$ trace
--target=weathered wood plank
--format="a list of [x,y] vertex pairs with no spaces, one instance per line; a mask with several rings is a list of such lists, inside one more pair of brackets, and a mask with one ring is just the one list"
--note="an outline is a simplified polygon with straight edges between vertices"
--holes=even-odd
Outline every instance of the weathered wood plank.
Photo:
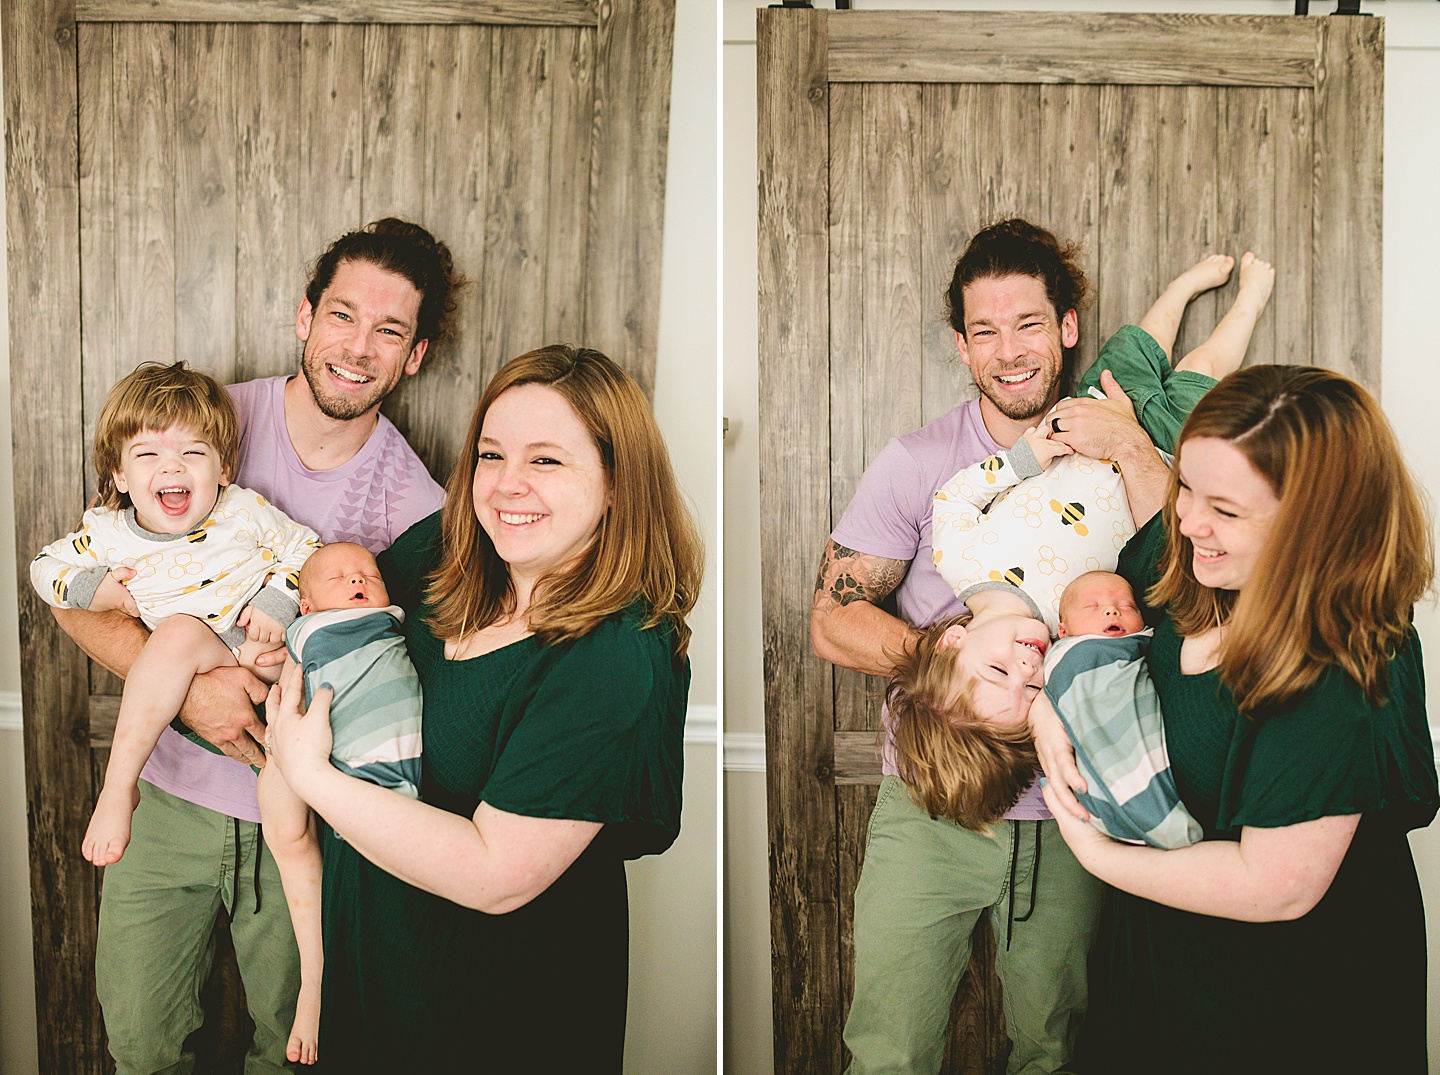
[[882,778],[881,757],[878,733],[873,730],[836,731],[834,738],[834,761],[833,768],[834,782],[837,786],[856,785],[878,785]]
[[1143,313],[1156,296],[1162,283],[1157,269],[1159,216],[1157,174],[1160,167],[1157,155],[1159,117],[1157,91],[1154,87],[1102,87],[1100,93],[1101,164],[1099,293],[1096,309],[1102,339]]
[[91,978],[97,909],[95,871],[79,855],[90,808],[91,762],[87,731],[85,662],[28,584],[28,555],[72,527],[83,491],[80,271],[77,48],[73,4],[66,0],[1,0],[6,136],[6,205],[12,429],[16,447],[14,463],[21,689],[26,709],[23,725],[36,1000],[39,1013],[38,1060],[43,1071],[98,1071],[103,1061],[103,1030]]
[[[1301,90],[1272,91],[1276,99],[1273,131],[1275,146],[1275,258],[1277,277],[1271,303],[1274,320],[1274,363],[1311,364],[1317,361],[1312,339],[1312,304],[1320,299],[1315,276],[1314,200],[1316,191],[1313,119],[1314,94]],[[1372,262],[1371,268],[1379,272],[1379,265]],[[1371,178],[1379,183],[1379,172]]]
[[591,134],[594,118],[595,34],[587,30],[552,30],[547,74],[551,85],[552,105],[545,264],[546,274],[542,337],[546,340],[579,341],[584,330],[585,254],[587,243]]
[[982,224],[982,209],[976,205],[970,122],[981,88],[972,85],[922,85],[922,141],[926,161],[922,176],[922,238],[923,354],[921,370],[921,418],[928,423],[976,394],[974,383],[959,356],[952,328],[946,319],[944,295],[965,245]]
[[[1317,21],[1298,17],[1224,16],[1193,14],[1095,14],[1072,12],[847,12],[835,20],[831,33],[831,80],[864,82],[1057,83],[1119,83],[1123,84],[1312,86],[1315,79]],[[1176,48],[1179,36],[1184,34],[1185,48]]]
[[601,0],[596,52],[595,114],[587,227],[585,342],[609,355],[636,378],[648,396],[652,395],[657,341],[661,246],[674,28],[674,0]]
[[[1098,279],[1100,238],[1098,201],[1100,178],[1099,105],[1100,91],[1096,86],[1040,86],[1040,152],[1041,222],[1055,233],[1062,243],[1072,242],[1079,245],[1081,266],[1093,287]],[[1094,361],[1102,338],[1093,300],[1079,311],[1080,338],[1074,351],[1072,376],[1078,376]]]
[[[79,65],[79,170],[80,313],[85,332],[81,340],[82,440],[87,461],[101,402],[115,375],[112,359],[118,350],[118,301],[115,265],[115,181],[114,27],[108,26],[77,26]],[[84,498],[71,505],[73,515],[63,533],[79,525],[82,510],[98,489],[93,467],[86,465],[83,471]]]
[[235,70],[236,26],[176,26],[175,205],[175,272],[176,356],[192,366],[205,369],[227,384],[235,379],[236,324],[235,320],[236,170],[235,103],[232,86]]
[[247,74],[236,81],[237,198],[235,319],[237,325],[235,374],[239,380],[290,372],[295,368],[295,313],[304,285],[303,257],[297,242],[299,192],[295,180],[301,169],[299,125],[279,119],[296,115],[299,105],[299,72],[294,58],[300,54],[300,26],[256,25],[237,36],[236,69]]
[[1325,271],[1315,273],[1312,317],[1315,362],[1348,375],[1378,394],[1380,373],[1382,212],[1383,78],[1384,21],[1333,16],[1323,20],[1322,51],[1314,103],[1314,140],[1316,168],[1314,199],[1314,266]]
[[[829,187],[828,220],[830,257],[828,268],[829,290],[829,442],[830,530],[837,524],[856,489],[866,463],[864,409],[857,401],[862,398],[865,372],[864,303],[864,214],[866,197],[864,156],[863,113],[864,86],[840,83],[829,87]],[[820,545],[812,553],[818,557]]]
[[490,73],[489,95],[492,115],[509,117],[509,126],[491,124],[481,303],[484,310],[480,348],[485,377],[511,358],[542,344],[545,265],[550,139],[551,94],[546,69],[551,57],[548,30],[522,30],[497,37]]
[[[1158,136],[1156,182],[1158,228],[1156,240],[1155,291],[1122,316],[1129,323],[1137,323],[1159,293],[1159,289],[1203,255],[1216,250],[1217,235],[1216,172],[1218,91],[1211,87],[1157,87]],[[1197,296],[1189,305],[1181,321],[1172,355],[1173,362],[1200,344],[1212,331],[1217,321],[1215,291]]]
[[79,0],[75,5],[78,20],[92,22],[150,22],[253,23],[266,22],[456,24],[498,24],[595,26],[598,20],[597,0]]
[[[1307,280],[1289,275],[1294,265],[1281,271],[1276,239],[1278,215],[1291,213],[1292,192],[1277,197],[1276,144],[1281,120],[1275,111],[1280,97],[1305,91],[1262,89],[1233,89],[1220,98],[1216,147],[1217,169],[1217,251],[1232,254],[1237,260],[1237,268],[1227,285],[1215,293],[1217,319],[1228,310],[1238,290],[1238,260],[1246,249],[1277,265],[1276,293],[1254,329],[1244,365],[1273,362],[1275,350],[1275,312],[1282,284],[1294,294],[1308,294]],[[1308,196],[1310,181],[1308,171],[1302,184]],[[1177,351],[1177,359],[1185,352]]]
[[426,127],[430,112],[425,98],[427,86],[424,28],[405,26],[369,26],[364,33],[364,64],[361,216],[367,221],[393,216],[411,220],[422,220],[424,183],[416,180],[417,165],[423,168]]
[[763,644],[765,673],[767,784],[770,847],[772,964],[776,1072],[796,1074],[840,1070],[841,1033],[835,804],[830,784],[832,681],[830,666],[810,654],[807,625],[816,553],[829,527],[828,370],[828,94],[826,48],[827,12],[769,9],[757,13],[759,214],[758,315],[760,345],[761,513],[770,523],[762,537]]
[[[335,239],[367,222],[362,214],[362,178],[363,172],[365,68],[365,27],[322,25],[300,28],[299,98],[300,170],[296,178],[299,209],[296,248],[301,258],[316,259]],[[297,307],[302,297],[298,291],[291,300]],[[308,283],[308,271],[301,284]]]
[[[493,30],[485,27],[431,28],[427,40],[427,98],[431,102],[423,155],[425,176],[423,224],[450,247],[463,272],[480,271],[489,173],[489,131],[492,120],[490,93]],[[386,413],[395,421],[439,480],[444,481],[455,463],[468,420],[485,382],[481,341],[482,301],[474,286],[463,294],[456,313],[455,335],[451,340],[430,343],[419,376],[409,380],[386,404]],[[471,260],[464,257],[465,250],[476,251]]]

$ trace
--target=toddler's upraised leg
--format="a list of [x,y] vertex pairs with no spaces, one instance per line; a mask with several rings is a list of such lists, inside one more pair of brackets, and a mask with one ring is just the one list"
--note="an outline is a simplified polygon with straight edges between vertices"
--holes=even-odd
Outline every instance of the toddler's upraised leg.
[[1267,304],[1274,286],[1275,270],[1271,263],[1259,259],[1248,250],[1241,257],[1239,271],[1239,288],[1233,304],[1207,339],[1176,364],[1176,370],[1190,370],[1217,378],[1221,378],[1238,369],[1243,361],[1256,323]]
[[301,980],[292,1029],[287,1045],[287,1057],[292,1063],[313,1064],[317,1061],[323,951],[320,911],[322,880],[321,856],[314,816],[306,804],[290,789],[276,766],[268,765],[259,774],[257,788],[264,838],[277,863],[299,950]]
[[1173,361],[1173,351],[1180,322],[1187,306],[1199,294],[1220,286],[1227,281],[1234,266],[1233,256],[1212,253],[1201,259],[1170,282],[1146,314],[1138,323],[1138,327],[1147,332],[1163,349],[1167,358]]
[[194,676],[222,665],[234,665],[236,661],[228,648],[202,620],[179,614],[159,624],[132,665],[125,684],[102,789],[82,843],[82,856],[99,867],[120,860],[129,841],[132,814],[138,802],[138,778],[162,731],[179,712]]

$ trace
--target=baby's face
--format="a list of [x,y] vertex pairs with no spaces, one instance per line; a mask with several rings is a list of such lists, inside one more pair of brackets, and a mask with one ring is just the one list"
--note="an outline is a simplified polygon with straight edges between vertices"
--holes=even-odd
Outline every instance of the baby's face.
[[1107,572],[1092,572],[1074,581],[1065,591],[1061,604],[1060,635],[1100,635],[1121,636],[1136,633],[1145,627],[1131,587],[1122,576]]
[[384,608],[391,604],[374,557],[361,546],[346,542],[325,545],[306,560],[300,573],[301,613],[344,608]]

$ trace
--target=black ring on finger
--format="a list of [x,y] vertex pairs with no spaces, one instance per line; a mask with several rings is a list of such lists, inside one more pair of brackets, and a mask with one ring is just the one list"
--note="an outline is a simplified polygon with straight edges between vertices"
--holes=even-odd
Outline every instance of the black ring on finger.
[[1050,424],[1051,426],[1052,432],[1058,434],[1063,432],[1059,425],[1059,417],[1052,417]]

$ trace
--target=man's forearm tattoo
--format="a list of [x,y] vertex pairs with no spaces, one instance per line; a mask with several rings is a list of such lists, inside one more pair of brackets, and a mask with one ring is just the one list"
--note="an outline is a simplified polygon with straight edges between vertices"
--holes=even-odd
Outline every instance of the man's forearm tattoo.
[[868,557],[831,540],[820,566],[816,582],[817,595],[822,594],[842,607],[858,601],[879,604],[898,584],[904,573],[904,564],[878,557]]

